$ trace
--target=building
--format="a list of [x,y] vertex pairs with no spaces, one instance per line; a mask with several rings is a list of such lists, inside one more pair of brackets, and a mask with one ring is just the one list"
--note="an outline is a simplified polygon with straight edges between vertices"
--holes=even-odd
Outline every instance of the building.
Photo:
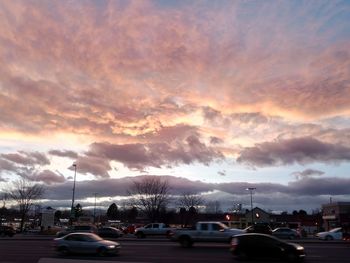
[[330,202],[332,203],[324,204],[322,206],[322,211],[323,227],[327,230],[337,227],[343,227],[347,229],[350,227],[350,202]]
[[[248,225],[251,225],[257,223],[266,223],[271,224],[270,213],[267,212],[257,207],[255,207],[252,211],[247,210],[245,214],[245,221],[248,227]],[[252,221],[253,219],[253,223]]]

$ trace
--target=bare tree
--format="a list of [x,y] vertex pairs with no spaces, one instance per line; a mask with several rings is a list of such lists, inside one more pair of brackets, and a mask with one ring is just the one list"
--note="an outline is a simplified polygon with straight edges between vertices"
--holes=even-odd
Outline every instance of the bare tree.
[[222,212],[221,209],[221,205],[219,201],[210,201],[206,203],[206,212],[208,213],[212,213],[217,214]]
[[138,209],[144,212],[147,217],[154,223],[159,217],[161,209],[165,209],[169,201],[169,194],[170,188],[167,180],[163,180],[161,177],[153,176],[148,176],[139,181],[134,181],[132,187],[128,190],[128,194],[132,196],[132,205]]
[[13,184],[8,193],[9,198],[16,202],[19,207],[20,217],[21,215],[20,231],[24,231],[23,230],[24,223],[30,209],[35,201],[41,198],[44,193],[44,189],[42,185],[36,184],[34,184],[27,180],[23,178],[13,182]]
[[190,193],[183,193],[182,196],[179,197],[178,202],[177,202],[179,206],[184,208],[187,210],[188,210],[192,207],[196,208],[197,209],[204,204],[204,201],[202,197],[198,195]]
[[198,208],[204,204],[204,201],[202,197],[198,195],[192,193],[186,192],[188,193],[184,193],[178,198],[177,203],[180,207],[180,218],[181,224],[184,228],[185,227],[189,224],[194,223],[192,222],[197,220],[196,219],[198,212]]
[[6,216],[7,213],[6,202],[8,199],[8,194],[6,193],[2,193],[1,195],[2,207],[0,207],[0,227],[2,224],[2,220],[4,216]]

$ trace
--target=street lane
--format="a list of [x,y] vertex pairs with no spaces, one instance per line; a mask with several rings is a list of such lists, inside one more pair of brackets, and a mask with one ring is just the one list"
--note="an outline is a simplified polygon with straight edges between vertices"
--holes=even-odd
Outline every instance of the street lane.
[[[139,240],[120,241],[122,248],[120,256],[105,257],[73,255],[64,258],[60,256],[53,250],[51,241],[47,240],[0,240],[0,263],[36,263],[42,258],[71,259],[77,260],[82,259],[96,261],[112,261],[116,262],[120,261],[127,262],[179,263],[194,262],[208,263],[215,262],[230,263],[235,262],[229,252],[228,248],[228,244],[207,243],[195,244],[194,248],[186,249],[182,248],[176,243],[171,242],[167,240],[161,241]],[[307,253],[306,263],[348,263],[350,256],[350,243],[341,243],[321,242],[319,243],[307,243],[303,244]],[[253,262],[262,262],[260,261],[250,261]]]

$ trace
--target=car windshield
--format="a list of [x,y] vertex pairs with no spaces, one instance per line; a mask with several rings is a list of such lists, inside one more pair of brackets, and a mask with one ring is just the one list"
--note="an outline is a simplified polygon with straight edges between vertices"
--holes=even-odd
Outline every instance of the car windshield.
[[328,232],[336,233],[334,232],[338,232],[342,229],[340,228],[335,228],[331,230]]
[[227,227],[226,225],[222,223],[218,223],[218,225],[219,225],[221,229],[228,229],[228,225]]
[[90,235],[85,235],[84,238],[86,241],[95,242],[95,241],[99,241],[103,240],[102,238],[97,235],[92,234]]

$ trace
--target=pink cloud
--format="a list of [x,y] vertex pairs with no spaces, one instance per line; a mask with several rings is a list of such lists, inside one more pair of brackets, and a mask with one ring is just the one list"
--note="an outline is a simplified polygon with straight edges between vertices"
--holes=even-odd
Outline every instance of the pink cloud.
[[287,165],[296,163],[303,164],[314,162],[333,162],[331,163],[346,161],[350,161],[350,148],[337,144],[325,143],[311,137],[306,137],[302,138],[296,138],[285,140],[280,140],[272,142],[266,142],[257,144],[253,147],[248,147],[243,149],[237,161],[241,163],[245,163],[254,166],[261,167],[266,166]]
[[46,170],[39,172],[28,177],[27,178],[33,181],[35,181],[42,182],[48,185],[60,183],[64,183],[66,180],[64,176],[62,175],[58,175],[55,173],[49,170]]

